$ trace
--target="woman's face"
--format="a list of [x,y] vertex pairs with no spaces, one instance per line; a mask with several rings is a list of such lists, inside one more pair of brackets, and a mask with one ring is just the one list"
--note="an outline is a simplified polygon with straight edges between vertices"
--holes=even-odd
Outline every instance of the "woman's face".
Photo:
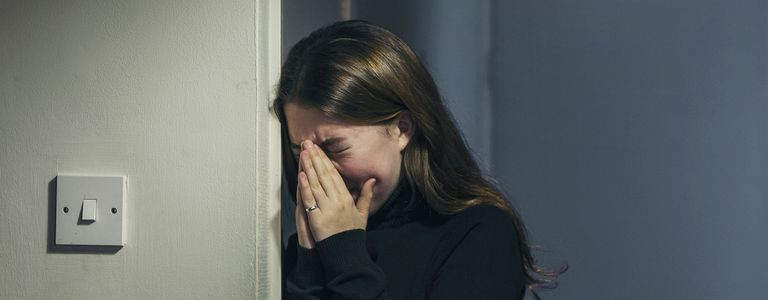
[[412,131],[412,124],[409,114],[403,113],[395,125],[387,127],[379,125],[355,125],[331,119],[322,114],[318,109],[293,103],[289,103],[284,106],[292,152],[297,160],[301,149],[301,142],[308,140],[321,147],[339,172],[352,196],[356,200],[364,183],[371,178],[376,178],[374,192],[369,211],[371,215],[382,206],[396,186],[400,177],[402,156],[401,152],[405,147],[410,139]]

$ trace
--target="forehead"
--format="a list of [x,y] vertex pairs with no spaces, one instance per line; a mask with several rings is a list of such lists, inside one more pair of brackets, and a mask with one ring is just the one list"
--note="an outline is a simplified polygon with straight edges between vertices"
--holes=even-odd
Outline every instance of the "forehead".
[[289,138],[293,144],[297,144],[304,140],[309,139],[315,143],[319,143],[328,138],[352,134],[355,132],[354,126],[329,118],[316,108],[300,105],[293,103],[289,103],[284,106],[284,111],[288,128]]

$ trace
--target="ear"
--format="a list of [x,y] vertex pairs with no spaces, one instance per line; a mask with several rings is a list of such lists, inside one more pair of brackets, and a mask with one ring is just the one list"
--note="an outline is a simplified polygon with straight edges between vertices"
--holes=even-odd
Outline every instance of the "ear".
[[403,151],[410,141],[413,136],[415,129],[415,124],[413,120],[412,116],[409,111],[404,111],[399,114],[398,119],[396,122],[397,126],[397,139],[399,151]]

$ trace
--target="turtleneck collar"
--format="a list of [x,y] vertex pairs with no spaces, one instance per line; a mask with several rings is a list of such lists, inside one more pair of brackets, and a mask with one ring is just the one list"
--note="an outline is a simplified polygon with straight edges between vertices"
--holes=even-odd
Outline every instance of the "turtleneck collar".
[[368,221],[367,230],[373,230],[381,228],[385,228],[399,225],[414,220],[431,213],[431,210],[419,192],[411,189],[411,186],[406,179],[402,178],[395,189],[390,195],[385,203],[373,214],[369,216]]

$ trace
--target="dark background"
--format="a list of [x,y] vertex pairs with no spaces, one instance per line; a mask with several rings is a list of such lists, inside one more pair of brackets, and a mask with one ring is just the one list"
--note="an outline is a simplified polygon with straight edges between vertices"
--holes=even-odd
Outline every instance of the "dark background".
[[[284,50],[318,26],[346,18],[362,18],[381,24],[405,39],[425,60],[482,166],[498,181],[525,218],[533,242],[544,250],[537,252],[541,263],[555,267],[566,261],[571,269],[560,278],[560,288],[544,294],[545,299],[763,299],[759,290],[768,283],[768,122],[768,1],[619,0],[539,1],[330,1],[283,1]],[[287,232],[292,231],[292,207],[283,209]]]

